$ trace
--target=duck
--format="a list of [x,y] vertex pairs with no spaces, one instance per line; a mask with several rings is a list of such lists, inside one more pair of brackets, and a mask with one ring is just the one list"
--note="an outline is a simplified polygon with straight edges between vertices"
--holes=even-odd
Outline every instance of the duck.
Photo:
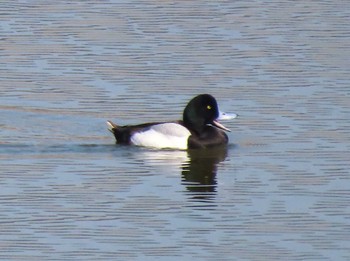
[[183,150],[205,148],[209,148],[217,146],[223,146],[227,145],[229,140],[226,133],[231,131],[217,120],[220,118],[227,119],[237,118],[237,114],[229,114],[220,112],[218,106],[216,99],[211,94],[200,94],[190,100],[185,108],[183,112],[183,120],[164,122],[154,122],[135,125],[127,125],[121,126],[116,124],[111,121],[107,121],[108,130],[114,135],[117,144],[126,145],[133,145],[158,149],[174,149]]

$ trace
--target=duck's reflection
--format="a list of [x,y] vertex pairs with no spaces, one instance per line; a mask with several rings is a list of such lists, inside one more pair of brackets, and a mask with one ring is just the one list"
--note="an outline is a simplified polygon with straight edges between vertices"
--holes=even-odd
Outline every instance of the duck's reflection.
[[181,183],[185,188],[190,198],[195,201],[211,201],[215,198],[217,187],[217,178],[216,176],[219,163],[224,161],[226,159],[228,152],[228,148],[225,146],[208,149],[201,149],[185,151],[161,150],[140,149],[137,153],[129,153],[144,165],[145,164],[155,166],[159,169],[164,167],[164,171],[169,171],[169,168],[176,167],[174,168],[180,167],[181,175]]
[[194,193],[194,197],[197,199],[210,199],[214,195],[216,191],[217,183],[216,176],[218,163],[224,161],[227,156],[227,146],[209,149],[197,150],[188,150],[188,161],[182,164],[182,184],[186,186],[187,190]]

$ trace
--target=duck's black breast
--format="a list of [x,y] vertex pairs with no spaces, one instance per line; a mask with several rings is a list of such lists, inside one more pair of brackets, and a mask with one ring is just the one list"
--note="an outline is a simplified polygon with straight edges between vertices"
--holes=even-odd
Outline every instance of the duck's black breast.
[[188,142],[188,148],[190,149],[203,148],[208,148],[218,146],[226,145],[228,142],[228,137],[225,132],[222,131],[214,127],[210,126],[206,126],[200,134],[194,133],[189,137]]

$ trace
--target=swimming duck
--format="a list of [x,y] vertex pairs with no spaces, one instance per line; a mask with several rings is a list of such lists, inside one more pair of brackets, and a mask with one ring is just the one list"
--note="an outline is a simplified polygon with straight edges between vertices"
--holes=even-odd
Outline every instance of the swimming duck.
[[189,101],[183,112],[183,120],[168,122],[156,122],[133,125],[119,126],[110,121],[107,121],[109,131],[113,133],[116,139],[116,143],[120,144],[142,146],[163,149],[179,149],[181,150],[212,147],[220,145],[225,145],[229,142],[225,131],[231,131],[216,120],[221,116],[224,120],[234,118],[238,115],[232,114],[224,114],[220,112],[215,98],[208,94],[201,94]]

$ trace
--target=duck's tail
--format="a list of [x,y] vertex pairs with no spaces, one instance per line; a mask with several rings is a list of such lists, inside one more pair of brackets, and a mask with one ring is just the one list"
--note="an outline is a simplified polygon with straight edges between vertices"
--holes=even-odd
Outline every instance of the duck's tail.
[[131,136],[129,128],[125,128],[125,126],[119,126],[114,123],[111,121],[107,121],[106,123],[108,127],[108,129],[114,136],[116,140],[116,143],[122,144],[126,144],[126,145],[130,144],[130,136]]
[[108,120],[106,123],[108,127],[108,130],[113,133],[115,133],[115,131],[118,127],[116,124],[111,121]]

